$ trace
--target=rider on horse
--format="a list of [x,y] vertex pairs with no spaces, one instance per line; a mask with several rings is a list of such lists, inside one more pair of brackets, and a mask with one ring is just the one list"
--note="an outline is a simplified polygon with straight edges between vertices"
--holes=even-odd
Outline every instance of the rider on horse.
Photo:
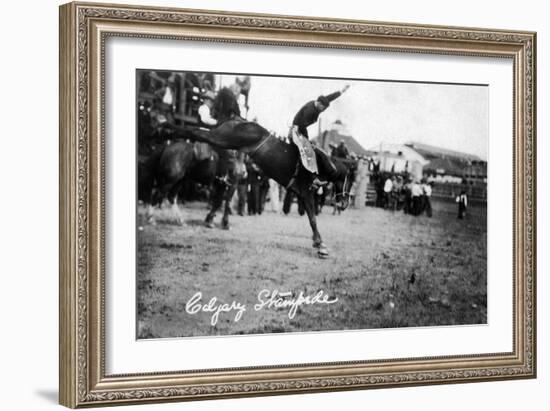
[[309,139],[307,127],[317,122],[319,115],[329,107],[330,103],[347,91],[350,85],[346,85],[343,89],[325,96],[321,95],[316,100],[306,103],[296,114],[294,118],[290,134],[290,138],[298,147],[300,154],[300,162],[298,162],[295,174],[297,176],[301,165],[313,175],[312,187],[316,188],[324,185],[327,183],[319,180],[316,157],[319,156],[319,159],[324,163],[325,167],[331,170],[335,170],[335,166],[332,163],[328,155],[322,150],[313,148]]

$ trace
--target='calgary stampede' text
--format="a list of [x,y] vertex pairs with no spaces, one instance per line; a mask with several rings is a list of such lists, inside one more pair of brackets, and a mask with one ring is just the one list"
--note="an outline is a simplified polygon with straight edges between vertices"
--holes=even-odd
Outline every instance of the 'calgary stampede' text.
[[[257,296],[257,302],[253,307],[254,311],[260,311],[264,309],[281,309],[288,310],[287,314],[289,319],[295,318],[299,308],[305,305],[310,305],[323,304],[328,305],[336,303],[339,299],[336,297],[332,298],[322,290],[317,291],[312,294],[305,294],[302,290],[296,295],[290,291],[282,292],[278,290],[274,290],[262,289]],[[193,315],[201,312],[210,313],[211,317],[210,323],[214,327],[218,322],[221,313],[234,313],[233,321],[238,322],[247,310],[246,304],[237,301],[233,301],[229,303],[220,302],[217,297],[213,297],[207,302],[203,302],[202,292],[198,291],[187,302],[185,308],[187,313]]]

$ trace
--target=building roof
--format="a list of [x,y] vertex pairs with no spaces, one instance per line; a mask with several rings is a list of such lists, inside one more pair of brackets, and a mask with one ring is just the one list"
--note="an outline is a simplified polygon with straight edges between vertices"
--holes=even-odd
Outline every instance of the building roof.
[[354,153],[359,156],[368,156],[372,155],[372,153],[363,148],[351,135],[345,134],[345,130],[338,128],[334,128],[325,131],[320,135],[312,140],[318,143],[324,150],[329,150],[329,145],[337,145],[343,140],[348,149],[350,153]]
[[372,151],[376,151],[378,155],[382,156],[384,155],[388,157],[399,157],[412,162],[416,161],[425,166],[428,162],[424,156],[412,148],[408,146],[402,144],[386,143],[380,143],[379,145],[371,148]]
[[458,176],[462,176],[465,170],[464,163],[455,159],[449,158],[432,158],[429,162],[425,167],[425,171],[434,171],[432,172],[448,175]]
[[453,150],[438,147],[426,144],[411,141],[404,144],[412,148],[429,160],[433,158],[442,158],[451,157],[459,160],[468,161],[483,161],[480,157],[476,155]]

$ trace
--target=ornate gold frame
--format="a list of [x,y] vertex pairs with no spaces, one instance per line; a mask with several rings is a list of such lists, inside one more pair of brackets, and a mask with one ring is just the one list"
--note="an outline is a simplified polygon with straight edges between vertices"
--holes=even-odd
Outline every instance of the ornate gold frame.
[[[87,3],[70,3],[60,7],[60,404],[72,407],[276,394],[479,381],[536,377],[535,261],[536,243],[536,180],[535,103],[536,33],[525,32],[370,22],[178,9],[153,8]],[[471,356],[299,365],[277,367],[135,375],[107,376],[104,371],[103,265],[104,257],[103,81],[104,41],[109,36],[127,36],[148,38],[199,39],[214,41],[343,48],[500,57],[514,59],[514,180],[512,185],[514,192],[514,352]]]

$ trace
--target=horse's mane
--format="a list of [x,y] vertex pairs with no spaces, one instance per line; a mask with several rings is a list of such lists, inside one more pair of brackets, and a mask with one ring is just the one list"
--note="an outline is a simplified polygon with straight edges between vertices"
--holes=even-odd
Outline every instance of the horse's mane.
[[235,116],[240,116],[240,109],[236,98],[232,91],[228,88],[224,86],[218,93],[214,100],[213,107],[213,116],[217,119],[219,123],[223,122]]

